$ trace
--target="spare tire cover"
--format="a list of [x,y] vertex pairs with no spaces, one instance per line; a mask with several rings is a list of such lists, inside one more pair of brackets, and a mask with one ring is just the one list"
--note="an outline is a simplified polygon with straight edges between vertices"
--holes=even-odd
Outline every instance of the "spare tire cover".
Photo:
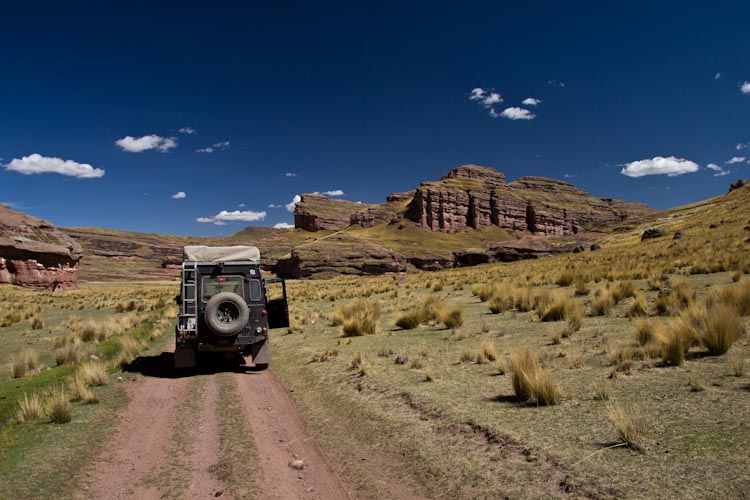
[[249,308],[245,301],[240,295],[230,292],[222,292],[213,296],[208,302],[205,309],[205,321],[210,330],[219,335],[227,336],[236,334],[242,330],[247,324],[249,319]]

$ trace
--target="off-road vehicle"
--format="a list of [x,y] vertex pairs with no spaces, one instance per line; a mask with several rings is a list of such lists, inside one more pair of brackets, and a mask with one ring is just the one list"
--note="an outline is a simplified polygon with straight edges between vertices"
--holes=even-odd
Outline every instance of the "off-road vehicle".
[[[204,246],[186,246],[184,250],[181,275],[181,292],[177,300],[180,306],[176,329],[175,368],[192,368],[196,366],[199,352],[217,352],[253,364],[258,371],[267,368],[271,359],[271,350],[268,338],[269,329],[290,326],[285,282],[281,279],[264,280],[261,275],[260,254],[255,246],[210,247]],[[269,300],[267,284],[278,289],[278,297]]]

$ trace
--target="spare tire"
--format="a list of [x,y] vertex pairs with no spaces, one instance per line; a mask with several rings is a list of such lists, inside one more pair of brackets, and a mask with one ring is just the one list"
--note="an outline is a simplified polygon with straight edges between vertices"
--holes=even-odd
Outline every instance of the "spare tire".
[[205,321],[209,329],[218,335],[227,336],[236,334],[242,330],[247,325],[249,318],[249,308],[245,301],[240,295],[230,292],[222,292],[213,296],[208,302],[205,309]]

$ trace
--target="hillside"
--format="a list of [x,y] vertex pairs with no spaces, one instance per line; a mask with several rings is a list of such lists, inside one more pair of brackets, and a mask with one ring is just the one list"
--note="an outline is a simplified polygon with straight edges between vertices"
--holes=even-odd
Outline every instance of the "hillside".
[[229,244],[252,244],[260,248],[265,269],[289,277],[328,277],[340,274],[379,274],[413,267],[431,270],[499,261],[503,262],[587,250],[601,239],[611,241],[607,234],[618,234],[653,220],[669,225],[671,211],[661,214],[645,205],[607,198],[597,198],[569,183],[540,177],[528,176],[510,182],[496,169],[465,164],[453,169],[436,181],[424,182],[410,191],[388,195],[383,204],[362,204],[327,198],[318,194],[305,194],[295,208],[295,230],[249,227],[224,238],[171,236],[91,228],[63,228],[83,248],[85,256],[80,265],[80,277],[85,280],[138,279],[162,279],[176,276],[182,246],[190,244],[224,245]]

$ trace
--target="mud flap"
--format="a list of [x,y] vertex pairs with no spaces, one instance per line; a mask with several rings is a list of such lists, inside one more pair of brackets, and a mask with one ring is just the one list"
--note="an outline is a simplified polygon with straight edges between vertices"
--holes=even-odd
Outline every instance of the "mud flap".
[[196,350],[192,349],[176,348],[174,355],[174,364],[176,369],[191,368],[196,368]]
[[264,364],[266,365],[270,364],[271,358],[271,349],[270,344],[267,339],[266,341],[258,343],[251,345],[250,350],[252,357],[252,362],[257,365],[258,364]]

